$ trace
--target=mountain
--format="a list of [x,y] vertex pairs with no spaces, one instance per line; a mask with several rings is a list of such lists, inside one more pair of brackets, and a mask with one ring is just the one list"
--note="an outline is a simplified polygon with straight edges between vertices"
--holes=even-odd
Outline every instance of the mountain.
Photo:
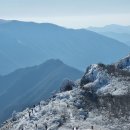
[[130,41],[127,41],[126,44],[129,45],[130,45]]
[[20,130],[18,129],[25,130],[23,129],[30,130],[38,129],[41,130],[66,130],[79,129],[88,130],[92,129],[99,130],[129,130],[130,126],[130,103],[129,105],[130,99],[130,56],[128,56],[113,64],[107,65],[101,63],[99,64],[93,64],[87,67],[86,71],[82,78],[78,81],[74,83],[68,82],[61,87],[66,88],[47,101],[41,101],[39,105],[26,109],[22,112],[17,113],[13,113],[11,118],[4,123],[0,130]]
[[20,111],[26,108],[27,107],[32,106],[37,103],[44,99],[48,99],[52,94],[53,93],[59,90],[60,87],[62,82],[65,78],[70,78],[68,79],[75,80],[82,76],[82,72],[75,69],[66,65],[61,61],[59,60],[55,60],[51,59],[40,65],[37,65],[37,66],[20,69],[17,70],[5,76],[0,76],[0,122],[4,121],[5,119],[9,118],[9,117],[13,111],[13,110]]
[[0,24],[6,23],[11,21],[10,20],[6,20],[0,19]]
[[20,21],[7,21],[9,22],[4,22],[0,24],[0,57],[1,61],[0,68],[0,74],[6,74],[15,70],[18,68],[30,66],[40,64],[45,61],[52,58],[60,59],[69,65],[79,69],[80,70],[84,70],[86,66],[91,64],[94,63],[102,62],[107,63],[111,63],[120,58],[124,56],[130,52],[130,47],[120,42],[110,38],[103,36],[91,31],[84,29],[70,29],[61,27],[53,24],[45,23],[22,22]]
[[121,42],[125,43],[130,46],[130,42],[129,44],[130,38],[130,26],[125,26],[117,25],[111,24],[113,25],[109,25],[102,27],[89,27],[88,29],[92,31],[96,32],[103,35],[117,40]]
[[125,26],[114,24],[109,24],[111,25],[107,25],[103,27],[91,27],[87,28],[90,29],[101,32],[106,32],[106,31],[110,32],[119,33],[130,33],[130,26]]

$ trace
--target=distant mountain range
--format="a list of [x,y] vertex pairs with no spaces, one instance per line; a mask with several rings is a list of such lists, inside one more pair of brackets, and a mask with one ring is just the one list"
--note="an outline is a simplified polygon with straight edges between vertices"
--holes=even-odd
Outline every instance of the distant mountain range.
[[4,76],[0,76],[0,122],[4,121],[6,119],[12,114],[13,110],[20,111],[27,107],[32,106],[35,104],[36,104],[42,100],[42,99],[46,99],[50,97],[54,91],[58,91],[61,85],[61,84],[65,78],[68,78],[72,80],[75,80],[82,76],[83,73],[82,72],[78,70],[68,66],[63,63],[63,62],[59,60],[55,60],[51,59],[53,60],[49,60],[42,64],[37,66],[20,69],[16,70],[16,71],[11,73],[8,75]]
[[103,27],[89,27],[88,29],[95,32],[99,33],[105,36],[107,36],[111,38],[115,39],[121,42],[123,42],[130,46],[130,26],[124,26],[113,24],[112,25],[108,25]]
[[79,70],[83,70],[87,67],[86,66],[91,64],[100,62],[107,63],[111,63],[116,60],[126,55],[130,52],[130,47],[118,41],[85,29],[69,29],[65,28],[52,24],[47,23],[43,23],[39,24],[40,23],[27,22],[13,21],[9,21],[1,20],[0,23],[0,75],[9,73],[19,68],[24,67],[41,64],[43,62],[51,58],[61,59],[63,61],[67,64],[79,69]]

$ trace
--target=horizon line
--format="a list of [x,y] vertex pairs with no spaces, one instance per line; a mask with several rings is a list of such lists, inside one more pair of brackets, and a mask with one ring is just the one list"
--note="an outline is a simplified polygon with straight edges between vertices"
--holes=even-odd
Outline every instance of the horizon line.
[[75,27],[65,26],[65,25],[52,22],[47,21],[49,22],[45,22],[41,20],[42,21],[34,20],[30,20],[24,19],[26,20],[20,19],[12,19],[0,18],[0,22],[1,21],[5,22],[3,21],[9,22],[13,21],[24,22],[28,23],[43,24],[51,24],[62,27],[66,28],[79,29],[95,28],[102,28],[108,26],[115,25],[116,26],[120,26],[129,27],[130,25],[130,24],[127,25],[115,23],[106,24],[104,25],[105,24],[97,26],[93,25],[89,25],[85,27]]

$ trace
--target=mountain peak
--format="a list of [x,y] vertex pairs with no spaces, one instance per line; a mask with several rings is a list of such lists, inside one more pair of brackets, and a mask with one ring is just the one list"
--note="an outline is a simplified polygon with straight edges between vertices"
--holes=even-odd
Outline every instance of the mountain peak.
[[61,60],[57,59],[50,59],[48,60],[42,64],[41,64],[37,67],[42,67],[43,69],[48,66],[49,68],[49,66],[53,68],[55,67],[59,68],[58,67],[64,66],[68,66],[64,64]]
[[53,63],[64,64],[60,59],[50,59],[45,62],[46,63]]
[[[129,80],[125,77],[117,75],[113,75],[110,71],[115,64],[110,65],[106,65],[99,63],[101,64],[94,64],[89,66],[80,81],[80,84],[76,82],[74,87],[71,87],[72,89],[57,93],[54,97],[47,101],[42,101],[36,106],[32,108],[28,108],[22,112],[17,113],[13,113],[12,118],[7,120],[5,124],[0,130],[8,130],[6,129],[15,130],[24,129],[28,130],[35,129],[64,130],[68,129],[69,130],[78,128],[81,129],[89,129],[93,128],[97,130],[114,130],[119,128],[127,130],[130,128],[129,120],[130,114],[130,107],[129,103],[130,95],[129,91],[130,87]],[[119,70],[121,68],[114,68]],[[125,58],[123,59],[129,58],[129,56]]]
[[[81,77],[83,73],[80,71],[63,63],[63,62],[57,59],[50,59],[42,64],[35,66],[19,69],[7,75],[0,77],[0,103],[1,104],[0,111],[0,123],[2,123],[2,121],[10,117],[13,110],[20,111],[24,109],[28,106],[33,106],[34,104],[38,104],[40,101],[44,99],[45,100],[52,96],[51,94],[55,91],[59,91],[63,80],[67,78],[72,79],[70,80],[75,80]],[[5,112],[9,111],[8,112],[8,113]],[[16,98],[17,96],[17,100]]]

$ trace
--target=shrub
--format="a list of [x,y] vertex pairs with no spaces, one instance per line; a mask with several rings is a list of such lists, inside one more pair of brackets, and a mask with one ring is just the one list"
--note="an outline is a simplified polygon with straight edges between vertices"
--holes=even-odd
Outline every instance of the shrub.
[[102,63],[98,63],[98,66],[102,68],[105,68],[107,66]]
[[68,79],[65,79],[62,84],[60,88],[60,91],[63,92],[72,90],[75,85],[76,84],[72,81]]
[[16,115],[17,115],[16,111],[13,111],[12,116],[12,121],[16,121],[17,119]]

